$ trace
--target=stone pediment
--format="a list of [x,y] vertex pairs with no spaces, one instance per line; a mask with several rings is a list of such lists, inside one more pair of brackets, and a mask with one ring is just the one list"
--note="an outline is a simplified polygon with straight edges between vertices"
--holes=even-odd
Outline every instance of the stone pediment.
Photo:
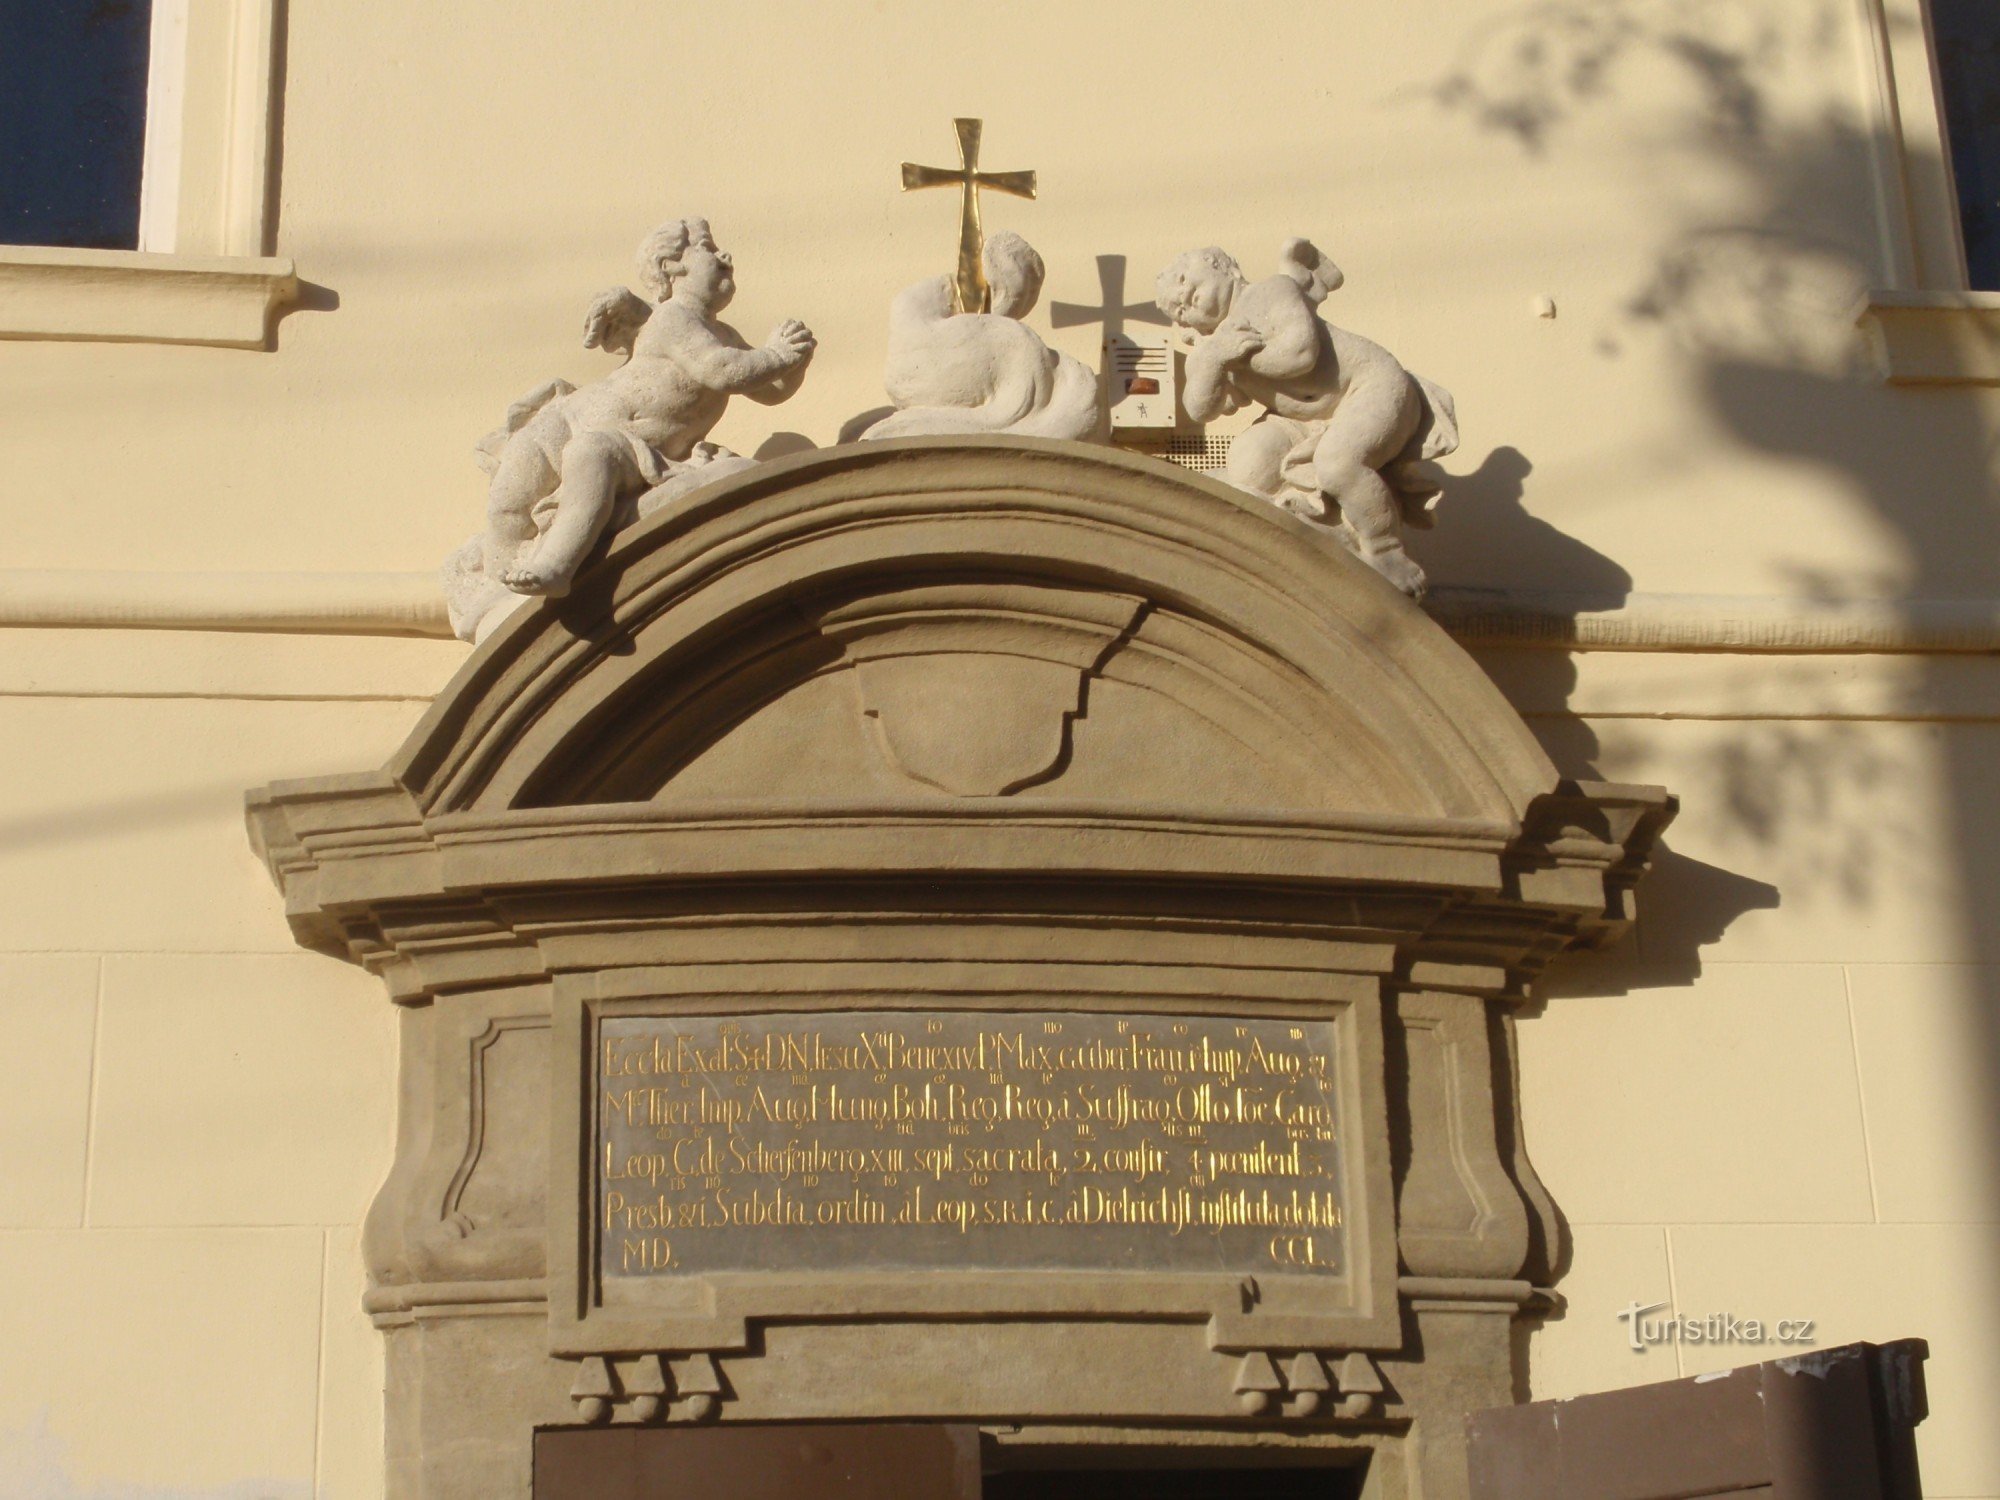
[[[1100,447],[1014,438],[902,440],[835,449],[768,464],[709,486],[621,534],[569,597],[520,610],[474,653],[384,773],[275,787],[253,798],[253,831],[287,882],[302,938],[338,951],[376,943],[385,911],[480,894],[484,929],[501,893],[861,872],[884,878],[1056,876],[1359,884],[1521,898],[1520,877],[1576,924],[1622,920],[1623,891],[1667,805],[1660,793],[1569,795],[1526,727],[1472,660],[1424,613],[1319,529],[1217,482]],[[1579,816],[1593,832],[1557,857],[1538,830]],[[1539,937],[1509,953],[1556,951]]]
[[[816,453],[719,482],[625,533],[570,600],[514,618],[470,665],[392,768],[429,814],[641,802],[687,809],[742,801],[926,806],[953,797],[1011,796],[1103,806],[1204,805],[1512,821],[1556,779],[1545,758],[1476,667],[1420,611],[1386,591],[1328,534],[1215,482],[1096,447],[1004,438],[910,440]],[[996,739],[1039,765],[991,763]]]
[[264,788],[249,817],[301,941],[377,971],[405,1010],[399,1157],[368,1224],[369,1299],[423,1420],[396,1460],[410,1494],[526,1494],[526,1434],[560,1424],[873,1419],[1292,1424],[1308,1440],[1380,1453],[1384,1493],[1460,1494],[1455,1446],[1466,1407],[1505,1398],[1510,1321],[1559,1265],[1559,1225],[1521,1145],[1508,1005],[1557,954],[1616,932],[1672,800],[1658,789],[1563,784],[1516,713],[1434,621],[1327,534],[1249,496],[1146,459],[1053,441],[891,440],[760,466],[694,491],[620,535],[566,598],[521,608],[477,648],[387,769]]

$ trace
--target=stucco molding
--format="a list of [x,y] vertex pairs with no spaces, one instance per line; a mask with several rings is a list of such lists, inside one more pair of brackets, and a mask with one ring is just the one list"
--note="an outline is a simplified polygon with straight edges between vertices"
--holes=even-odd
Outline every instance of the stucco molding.
[[0,627],[220,631],[452,638],[436,573],[177,572],[70,569],[0,569]]
[[[1590,651],[1833,654],[1991,653],[2000,650],[2000,604],[1976,599],[1901,599],[1817,601],[1772,597],[1594,593],[1443,586],[1432,591],[1423,607],[1454,639],[1470,644]],[[163,572],[68,569],[0,569],[0,627],[203,631],[453,639],[437,574],[429,572]]]
[[0,339],[191,344],[256,350],[269,348],[273,316],[298,298],[300,285],[292,260],[257,256],[191,256],[105,250],[13,246],[0,248]]
[[1820,654],[1984,653],[2000,650],[2000,603],[1976,599],[1893,599],[1821,601],[1779,597],[1630,594],[1441,587],[1426,602],[1426,608],[1453,637],[1468,644],[1541,647],[1588,651]]
[[2000,385],[2000,292],[1968,291],[1879,291],[1873,294],[1865,325],[1869,329],[1884,379],[1896,385]]

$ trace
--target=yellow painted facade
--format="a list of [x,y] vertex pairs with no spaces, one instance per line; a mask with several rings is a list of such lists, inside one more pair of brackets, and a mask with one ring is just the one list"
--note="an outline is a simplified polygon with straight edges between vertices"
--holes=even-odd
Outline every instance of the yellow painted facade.
[[[1620,1309],[1667,1300],[1685,1314],[1815,1320],[1817,1343],[1927,1337],[1932,1415],[1920,1433],[1927,1494],[2000,1498],[2000,927],[1999,397],[1976,368],[1990,310],[1955,281],[1921,37],[1903,0],[1360,0],[1336,6],[873,2],[366,6],[329,0],[284,16],[272,258],[293,261],[302,291],[266,350],[27,337],[0,350],[0,1283],[0,1495],[368,1498],[381,1488],[381,1347],[361,1311],[357,1225],[392,1155],[396,1018],[367,974],[297,950],[241,822],[245,787],[383,763],[465,655],[458,642],[361,630],[153,628],[168,611],[115,609],[143,588],[250,598],[276,574],[353,574],[355,591],[407,589],[480,525],[484,486],[470,449],[524,390],[609,368],[578,336],[590,296],[631,277],[631,248],[662,217],[703,213],[739,264],[734,320],[752,337],[796,314],[820,337],[803,393],[782,408],[737,405],[714,436],[745,454],[831,444],[845,419],[878,404],[889,297],[954,262],[949,195],[898,193],[896,163],[948,159],[953,115],[983,114],[990,165],[1039,171],[1040,201],[988,200],[987,226],[1025,232],[1050,266],[1038,330],[1095,366],[1096,330],[1050,324],[1049,303],[1098,304],[1098,256],[1126,256],[1129,302],[1176,251],[1217,241],[1263,275],[1286,235],[1311,235],[1348,273],[1327,311],[1454,390],[1465,432],[1436,530],[1412,541],[1446,614],[1569,774],[1668,785],[1683,801],[1626,947],[1560,969],[1520,1028],[1529,1147],[1574,1236],[1566,1309],[1532,1337],[1533,1394],[1564,1395],[1771,1358],[1780,1348],[1629,1349]],[[99,294],[0,254],[0,312]],[[1581,648],[1530,642],[1524,621],[1582,597]],[[1922,340],[1928,384],[1902,384]]]

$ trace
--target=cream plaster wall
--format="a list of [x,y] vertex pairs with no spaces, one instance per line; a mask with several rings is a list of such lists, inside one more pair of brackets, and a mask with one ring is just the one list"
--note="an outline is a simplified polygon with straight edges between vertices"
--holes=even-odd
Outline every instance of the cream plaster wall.
[[[607,367],[576,344],[590,294],[629,277],[631,246],[662,215],[704,211],[740,261],[737,319],[753,338],[790,313],[813,324],[822,348],[800,399],[731,415],[718,437],[751,452],[775,430],[825,444],[845,417],[877,403],[887,297],[949,263],[950,195],[894,193],[897,160],[949,161],[951,115],[985,114],[990,165],[1041,170],[1041,202],[996,201],[989,223],[1026,231],[1050,262],[1049,300],[1095,303],[1097,255],[1129,256],[1128,301],[1175,250],[1217,239],[1261,269],[1287,233],[1311,233],[1349,273],[1330,310],[1456,391],[1468,433],[1440,530],[1419,551],[1441,584],[1889,604],[1889,613],[2000,595],[1991,390],[1882,386],[1854,326],[1864,289],[1889,279],[1861,0],[1371,0],[1337,6],[850,3],[367,6],[319,0],[290,7],[276,246],[313,288],[268,353],[131,345],[0,342],[0,516],[10,569],[424,571],[479,524],[482,493],[470,446],[531,385]],[[360,1314],[356,1224],[389,1158],[394,1033],[373,980],[295,949],[242,833],[239,792],[252,783],[379,764],[461,657],[453,642],[286,634],[0,628],[0,1495],[81,1500],[377,1494],[380,1342]],[[1684,1313],[1816,1319],[1823,1340],[1928,1336],[1935,1352],[1923,1459],[1933,1495],[2000,1497],[2000,1254],[2000,919],[1994,908],[2000,667],[1992,656],[1583,652],[1491,648],[1479,654],[1569,772],[1666,783],[1685,799],[1631,947],[1564,972],[1522,1024],[1530,1146],[1574,1233],[1567,1311],[1533,1339],[1536,1395],[1652,1380],[1777,1350],[1626,1350],[1618,1308],[1669,1299]],[[1095,362],[1094,331],[1067,327],[1052,341]]]
[[[1217,239],[1264,268],[1287,233],[1316,234],[1349,272],[1334,310],[1455,390],[1467,423],[1468,515],[1432,552],[1441,578],[1492,583],[1498,542],[1506,581],[1703,593],[1984,591],[2000,566],[1991,549],[1938,545],[1964,525],[1941,501],[1988,471],[1983,403],[1847,384],[1855,295],[1883,278],[1858,0],[1662,0],[1528,7],[1497,0],[1416,0],[1335,7],[1019,3],[989,9],[899,0],[808,8],[761,0],[661,17],[652,4],[358,6],[296,5],[288,23],[277,249],[317,291],[281,324],[276,352],[44,343],[6,350],[0,397],[14,418],[0,503],[13,567],[427,568],[477,522],[482,486],[468,449],[517,396],[554,373],[581,379],[609,363],[577,343],[589,297],[629,276],[638,237],[665,213],[704,211],[742,262],[736,314],[753,337],[797,313],[822,336],[806,391],[780,412],[739,412],[719,436],[752,450],[776,427],[824,444],[845,417],[879,402],[886,302],[897,288],[949,261],[955,221],[949,193],[897,194],[896,161],[950,159],[952,113],[984,113],[989,161],[1041,170],[1041,201],[997,200],[991,223],[1029,232],[1053,268],[1045,301],[1097,302],[1096,255],[1127,255],[1131,299],[1175,250]],[[1056,341],[1094,359],[1093,331],[1068,327]],[[1532,520],[1511,497],[1523,465],[1532,471]]]
[[[95,1500],[165,1494],[259,1500],[380,1493],[379,1340],[361,1314],[356,1227],[392,1156],[394,1017],[367,975],[297,950],[241,833],[241,789],[275,761],[304,775],[381,761],[422,710],[408,699],[326,701],[253,696],[264,682],[210,671],[199,638],[179,635],[180,661],[152,673],[149,696],[103,695],[88,666],[106,641],[64,633],[13,632],[37,666],[0,677],[0,1164],[0,1272],[7,1286],[0,1374],[0,1494],[27,1500]],[[393,690],[395,643],[367,643],[344,654]]]
[[[1536,1162],[1573,1228],[1575,1273],[1562,1284],[1569,1306],[1535,1338],[1536,1393],[1558,1394],[1703,1372],[1788,1352],[1776,1346],[1628,1348],[1622,1309],[1663,1301],[1689,1316],[1816,1320],[1817,1343],[1921,1335],[1931,1340],[1931,1420],[1920,1432],[1927,1495],[1990,1496],[2000,1481],[2000,1438],[1989,1416],[2000,1395],[2000,1121],[1994,1081],[2000,1045],[2000,937],[1991,900],[1996,724],[1916,718],[1940,706],[1920,699],[1892,716],[1784,718],[1795,692],[1773,687],[1759,717],[1713,717],[1652,681],[1654,718],[1536,718],[1560,756],[1586,747],[1606,775],[1667,781],[1685,797],[1631,944],[1558,974],[1521,1030],[1527,1127]],[[1749,658],[1684,663],[1715,693]],[[1866,657],[1823,662],[1823,677],[1872,667]],[[1994,681],[1989,657],[1978,675],[1990,706]],[[1803,682],[1812,659],[1784,663]]]

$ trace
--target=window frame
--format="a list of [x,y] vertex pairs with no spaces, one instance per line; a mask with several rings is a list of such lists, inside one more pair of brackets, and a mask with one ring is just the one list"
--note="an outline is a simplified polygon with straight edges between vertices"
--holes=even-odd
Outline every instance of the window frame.
[[1867,47],[1866,76],[1876,150],[1876,188],[1881,260],[1887,283],[1872,292],[1867,321],[1884,378],[1897,385],[2000,385],[2000,292],[1971,290],[1929,0],[1858,0]]
[[1873,110],[1883,213],[1884,258],[1891,291],[1969,291],[1969,279],[1943,107],[1943,83],[1937,61],[1928,0],[1860,0],[1872,55]]
[[280,0],[154,0],[149,46],[146,132],[141,186],[139,248],[135,251],[0,245],[0,339],[189,343],[251,349],[269,349],[276,312],[297,299],[299,285],[293,261],[271,255],[273,184],[277,131]]

